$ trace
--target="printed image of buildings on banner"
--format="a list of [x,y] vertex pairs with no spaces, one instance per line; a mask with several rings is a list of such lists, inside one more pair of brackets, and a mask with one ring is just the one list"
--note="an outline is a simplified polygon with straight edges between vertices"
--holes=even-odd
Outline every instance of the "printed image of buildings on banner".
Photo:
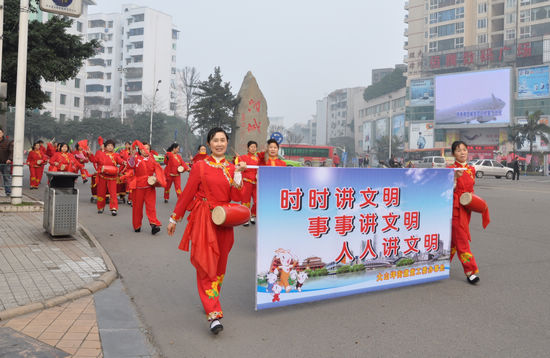
[[256,281],[256,309],[263,309],[415,284],[449,278],[453,185],[453,169],[381,169],[260,167],[258,175],[258,207]]

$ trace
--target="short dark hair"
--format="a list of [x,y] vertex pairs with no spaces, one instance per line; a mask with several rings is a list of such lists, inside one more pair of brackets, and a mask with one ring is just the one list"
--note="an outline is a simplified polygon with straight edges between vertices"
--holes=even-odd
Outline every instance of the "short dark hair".
[[254,144],[257,146],[259,144],[255,141],[251,140],[252,141],[248,141],[247,146],[247,148]]
[[110,144],[113,145],[114,148],[116,146],[114,140],[110,139],[109,139],[105,141],[104,144],[105,147]]
[[207,143],[211,143],[210,142],[217,133],[223,133],[228,141],[229,141],[229,137],[226,131],[223,129],[219,127],[215,127],[210,130],[207,135]]
[[279,148],[279,143],[274,139],[269,139],[267,142],[268,147],[270,143],[271,144],[273,143],[277,145],[277,148]]
[[201,147],[205,147],[206,150],[206,145],[205,144],[201,144],[197,147],[197,151],[201,151],[200,150]]
[[453,142],[451,148],[453,154],[460,145],[464,145],[467,149],[467,144],[463,141],[462,140],[458,140]]

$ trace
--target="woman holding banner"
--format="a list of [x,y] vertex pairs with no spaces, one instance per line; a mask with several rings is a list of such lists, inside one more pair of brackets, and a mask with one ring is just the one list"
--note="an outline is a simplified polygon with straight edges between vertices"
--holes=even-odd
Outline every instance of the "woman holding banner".
[[228,143],[228,135],[222,128],[214,128],[207,134],[207,142],[212,154],[203,160],[195,162],[186,185],[178,200],[167,229],[169,236],[174,234],[177,222],[183,218],[186,210],[190,210],[187,226],[179,246],[180,250],[189,251],[189,241],[193,242],[191,253],[191,263],[196,267],[197,283],[200,298],[210,325],[210,331],[214,334],[218,334],[224,328],[219,321],[223,316],[220,300],[221,286],[225,275],[228,256],[234,241],[233,227],[218,226],[213,223],[211,216],[211,210],[217,206],[227,204],[231,201],[241,201],[242,176],[241,172],[246,169],[246,163],[241,162],[235,166],[224,159]]
[[458,253],[459,260],[461,261],[467,280],[470,284],[476,284],[480,280],[478,276],[479,271],[474,257],[470,249],[471,236],[469,227],[471,215],[471,210],[467,207],[461,204],[460,199],[464,193],[468,193],[473,194],[475,181],[475,168],[467,163],[468,157],[468,151],[466,143],[462,141],[454,141],[451,148],[455,161],[451,167],[460,169],[455,171],[455,180],[453,200],[452,234],[451,243],[451,261],[455,253]]

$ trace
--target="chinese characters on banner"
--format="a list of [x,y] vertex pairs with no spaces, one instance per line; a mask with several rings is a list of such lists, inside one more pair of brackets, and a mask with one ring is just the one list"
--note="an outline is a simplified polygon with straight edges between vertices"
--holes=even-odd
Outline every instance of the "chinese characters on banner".
[[261,167],[259,171],[258,192],[258,239],[256,307],[260,309],[323,299],[447,278],[449,274],[450,232],[452,209],[453,170],[449,169],[397,169],[279,168]]

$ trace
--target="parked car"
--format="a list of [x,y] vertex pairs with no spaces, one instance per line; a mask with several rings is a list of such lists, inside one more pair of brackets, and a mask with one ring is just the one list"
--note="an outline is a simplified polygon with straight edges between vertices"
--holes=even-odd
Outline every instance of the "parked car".
[[428,156],[423,158],[420,162],[414,164],[414,167],[419,168],[444,168],[447,166],[445,158],[442,156]]
[[504,166],[495,160],[485,159],[479,161],[475,163],[474,167],[476,171],[476,177],[481,178],[484,176],[494,176],[497,178],[505,177],[508,179],[513,179],[513,169],[508,167]]

